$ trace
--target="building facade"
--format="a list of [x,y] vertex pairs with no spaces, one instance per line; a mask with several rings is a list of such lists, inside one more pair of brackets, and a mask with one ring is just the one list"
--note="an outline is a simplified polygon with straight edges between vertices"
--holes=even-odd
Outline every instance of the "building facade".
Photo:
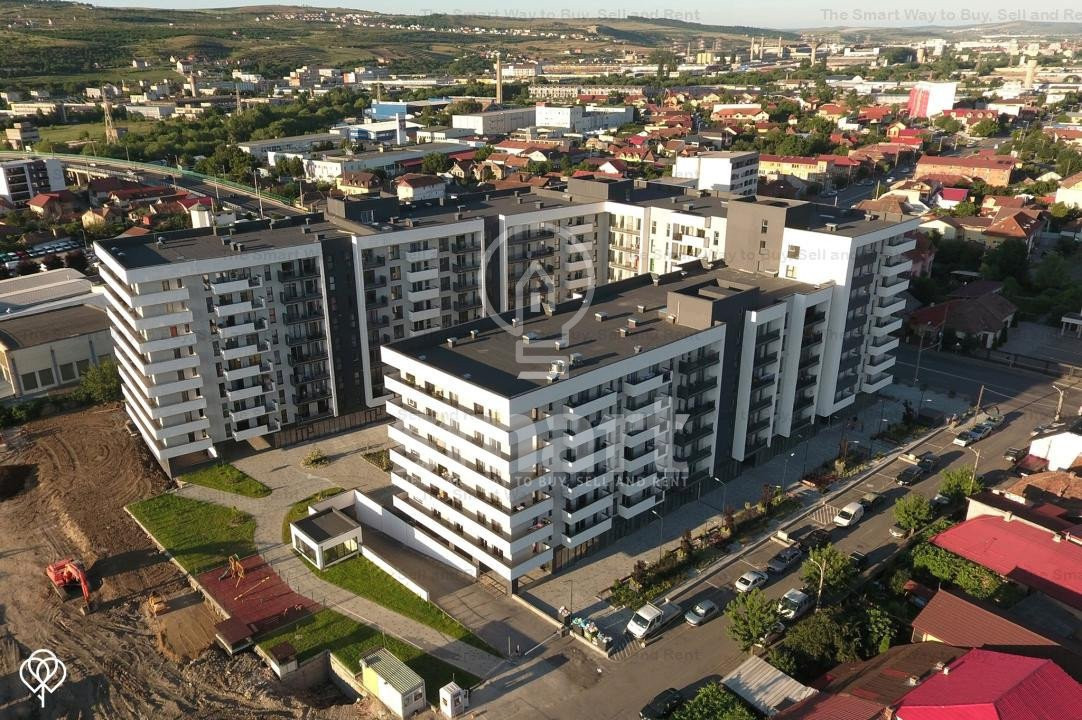
[[60,162],[54,159],[26,159],[0,163],[0,197],[17,207],[25,207],[29,200],[40,193],[57,192],[65,189],[66,185],[63,168]]
[[724,192],[732,192],[740,195],[753,196],[757,192],[759,169],[759,154],[754,151],[741,152],[731,151],[712,151],[700,155],[676,158],[672,176],[676,178],[697,179],[697,189]]

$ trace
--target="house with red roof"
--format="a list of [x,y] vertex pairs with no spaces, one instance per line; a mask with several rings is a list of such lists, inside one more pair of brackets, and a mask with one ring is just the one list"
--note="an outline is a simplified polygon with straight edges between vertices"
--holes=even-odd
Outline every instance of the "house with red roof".
[[1082,716],[1082,687],[1052,661],[978,649],[974,649],[948,665],[940,672],[920,683],[899,702],[894,713],[895,720],[1079,720]]
[[955,525],[934,537],[932,541],[935,545],[989,569],[1014,582],[1040,592],[1067,607],[1082,612],[1082,572],[1065,572],[1064,568],[1082,568],[1082,525],[1077,525],[1075,533],[1054,532],[996,515],[980,515]]
[[27,203],[27,207],[30,212],[45,220],[54,221],[75,213],[79,208],[79,200],[70,190],[64,190],[40,193],[31,198]]
[[394,182],[395,189],[399,200],[408,201],[417,201],[444,198],[446,190],[446,184],[443,178],[434,175],[407,173],[397,178]]
[[951,209],[968,199],[969,193],[968,188],[944,187],[939,194],[936,206],[945,209]]
[[1011,302],[998,293],[990,293],[976,298],[951,298],[944,302],[915,310],[909,315],[907,322],[911,331],[919,336],[930,335],[934,337],[945,331],[952,331],[959,339],[972,338],[980,347],[991,348],[1006,328],[1010,327],[1018,310]]
[[954,174],[981,179],[990,186],[1006,186],[1010,184],[1011,177],[1016,161],[1014,157],[997,155],[993,152],[967,156],[939,156],[925,155],[918,161],[915,176],[919,178],[927,174]]
[[1055,202],[1059,202],[1072,207],[1078,208],[1082,208],[1082,171],[1061,180],[1058,188],[1055,194]]
[[998,123],[1000,114],[997,110],[989,109],[955,108],[943,111],[943,115],[954,119],[960,122],[963,126],[967,128],[987,119]]

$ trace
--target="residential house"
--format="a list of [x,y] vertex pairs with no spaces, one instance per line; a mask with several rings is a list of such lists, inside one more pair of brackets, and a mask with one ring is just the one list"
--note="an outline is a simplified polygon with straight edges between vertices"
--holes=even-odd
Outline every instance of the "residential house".
[[1033,437],[1030,444],[1029,452],[1032,456],[1046,460],[1044,466],[1051,471],[1058,471],[1082,469],[1082,419],[1075,419],[1066,425],[1049,429]]
[[1062,180],[1055,194],[1055,201],[1076,208],[1082,209],[1082,171]]
[[1034,209],[1025,209],[1015,210],[1007,208],[998,212],[993,216],[984,215],[960,217],[944,216],[929,219],[921,225],[921,229],[939,231],[943,237],[950,239],[957,238],[981,243],[989,247],[994,247],[1009,239],[1015,239],[1024,243],[1031,250],[1048,223],[1046,214],[1042,211]]
[[446,190],[446,184],[443,178],[434,175],[430,175],[409,173],[401,176],[395,181],[395,187],[398,198],[403,201],[417,201],[444,198]]
[[1017,160],[1012,157],[983,152],[977,155],[965,156],[939,156],[925,155],[918,161],[915,176],[920,178],[928,174],[954,174],[976,179],[977,177],[992,186],[1006,186],[1010,184],[1012,173]]
[[123,213],[119,212],[115,207],[108,206],[97,208],[91,208],[87,210],[82,214],[81,221],[83,228],[89,230],[95,228],[104,226],[112,222],[119,222],[123,217]]
[[936,252],[935,245],[929,235],[919,232],[915,234],[917,241],[917,246],[913,249],[906,252],[905,255],[912,263],[912,267],[910,271],[910,277],[921,277],[930,275],[932,266]]
[[[945,187],[940,191],[937,199],[935,205],[940,208],[948,210],[952,209],[959,204],[967,201],[969,196],[969,191],[967,188]],[[922,182],[935,182],[933,181],[925,180]]]
[[795,156],[785,156],[762,154],[759,157],[759,176],[772,180],[785,176],[798,179],[806,183],[815,183],[824,187],[829,186],[832,178],[831,167],[833,162],[815,157]]
[[968,338],[974,339],[981,348],[992,348],[1014,321],[1018,308],[998,293],[989,293],[975,298],[952,298],[942,303],[918,309],[910,315],[908,322],[911,331],[922,336],[929,334],[935,335],[948,330],[954,332],[960,343]]
[[30,212],[47,221],[56,221],[75,212],[79,209],[79,200],[73,193],[65,189],[57,191],[45,192],[37,194],[28,201],[27,207]]
[[979,720],[1064,720],[1078,717],[1082,703],[1082,687],[1051,660],[1032,658],[980,649],[973,649],[912,689],[894,708],[895,720],[948,720],[964,718]]
[[337,188],[347,195],[361,195],[380,192],[382,187],[382,180],[377,174],[364,171],[345,171],[336,181]]
[[985,120],[990,120],[998,123],[1000,114],[998,110],[988,109],[953,108],[943,112],[944,116],[952,118],[958,121],[967,129],[971,126],[979,123]]

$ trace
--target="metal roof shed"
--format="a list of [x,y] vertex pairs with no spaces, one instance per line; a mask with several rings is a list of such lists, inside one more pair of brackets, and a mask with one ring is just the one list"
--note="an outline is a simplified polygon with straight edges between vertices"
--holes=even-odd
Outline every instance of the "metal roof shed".
[[730,690],[741,697],[760,712],[769,717],[809,697],[816,695],[817,691],[798,682],[786,674],[756,656],[752,656],[732,672],[723,678],[721,682]]

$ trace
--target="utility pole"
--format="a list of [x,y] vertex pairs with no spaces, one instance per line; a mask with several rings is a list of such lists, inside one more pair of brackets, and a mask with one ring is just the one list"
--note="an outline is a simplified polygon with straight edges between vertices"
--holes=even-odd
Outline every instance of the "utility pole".
[[976,411],[979,412],[982,405],[983,394],[986,387],[982,384],[980,388],[976,405]]
[[261,196],[259,183],[257,171],[253,169],[252,173],[259,206],[260,219],[263,219],[264,215],[262,198]]

